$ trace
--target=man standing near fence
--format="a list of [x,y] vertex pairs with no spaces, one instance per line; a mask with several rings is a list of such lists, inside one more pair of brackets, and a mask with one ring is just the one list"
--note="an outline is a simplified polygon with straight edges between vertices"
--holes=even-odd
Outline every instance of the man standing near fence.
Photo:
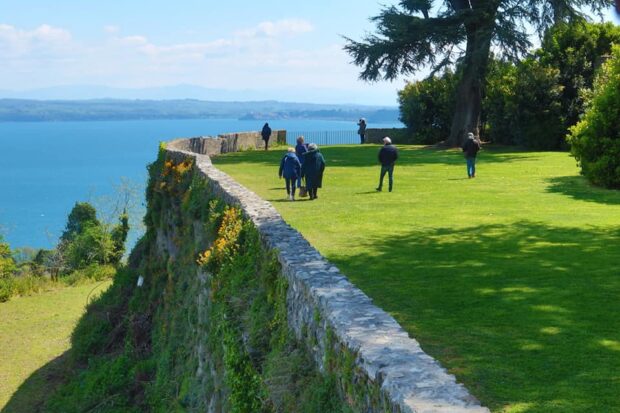
[[396,147],[392,145],[391,140],[388,136],[383,138],[384,145],[379,152],[378,157],[379,161],[381,165],[381,169],[379,185],[376,189],[378,191],[382,191],[383,180],[386,173],[388,173],[389,192],[392,192],[393,186],[393,177],[394,165],[398,157],[398,152]]
[[365,143],[366,124],[366,120],[364,118],[360,118],[358,124],[357,122],[358,128],[358,133],[360,137],[360,143],[363,144]]

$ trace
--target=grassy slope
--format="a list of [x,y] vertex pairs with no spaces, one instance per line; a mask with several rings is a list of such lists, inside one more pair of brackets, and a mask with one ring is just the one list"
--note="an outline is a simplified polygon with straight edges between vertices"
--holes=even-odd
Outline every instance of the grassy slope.
[[3,413],[16,412],[34,412],[45,394],[51,393],[54,377],[63,369],[59,359],[70,346],[69,337],[78,319],[83,313],[89,293],[91,299],[106,288],[111,283],[107,281],[102,283],[90,284],[64,288],[27,297],[15,298],[8,302],[0,304],[0,409]]
[[284,202],[283,182],[277,179],[277,166],[284,151],[234,153],[216,159],[215,164],[266,199],[272,201],[282,215],[383,308],[390,312],[414,337],[494,412],[620,412],[620,251],[620,192],[592,188],[578,174],[574,159],[565,153],[516,152],[509,149],[484,150],[479,157],[477,179],[467,180],[463,156],[456,151],[438,151],[409,146],[400,148],[401,157],[395,171],[395,192],[375,193],[379,171],[376,161],[377,146],[356,147],[327,147],[322,150],[327,160],[325,184],[316,202]]

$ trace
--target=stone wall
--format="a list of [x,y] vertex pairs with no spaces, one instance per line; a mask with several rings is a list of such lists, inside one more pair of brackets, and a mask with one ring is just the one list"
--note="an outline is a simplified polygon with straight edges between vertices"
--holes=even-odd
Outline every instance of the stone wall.
[[[215,137],[205,136],[182,139],[178,140],[177,148],[211,156],[215,156],[224,153],[234,152],[246,150],[257,150],[264,149],[264,142],[259,131],[254,131],[250,132],[242,132],[222,134]],[[269,143],[270,147],[277,144],[286,144],[286,130],[273,130]]]
[[342,368],[339,385],[344,393],[349,394],[354,389],[357,404],[365,412],[401,412],[436,413],[487,412],[467,390],[435,360],[423,352],[418,342],[410,337],[389,314],[372,304],[370,298],[349,282],[339,269],[319,254],[300,233],[288,225],[271,204],[259,197],[213,166],[208,155],[226,152],[233,148],[243,147],[246,136],[242,134],[229,134],[214,138],[195,138],[171,141],[167,146],[168,155],[173,158],[193,156],[199,172],[206,179],[211,190],[229,204],[238,206],[257,228],[266,247],[275,250],[282,268],[282,275],[288,280],[287,305],[289,326],[298,338],[305,341],[320,369],[325,369],[327,360],[338,359]]
[[382,139],[387,136],[390,137],[393,143],[396,144],[412,143],[410,134],[406,128],[367,128],[365,138],[366,143],[382,143]]

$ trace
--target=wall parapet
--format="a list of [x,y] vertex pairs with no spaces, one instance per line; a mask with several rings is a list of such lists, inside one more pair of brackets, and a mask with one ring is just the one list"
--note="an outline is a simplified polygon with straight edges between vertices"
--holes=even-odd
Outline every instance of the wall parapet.
[[[178,139],[173,141],[178,149],[210,156],[214,156],[225,153],[247,150],[257,150],[265,148],[260,131],[251,131],[249,132],[241,132],[221,134],[214,137],[208,136],[204,136]],[[286,144],[286,130],[273,130],[269,142],[269,146],[276,144]]]
[[[320,369],[324,369],[329,352],[338,347],[353,355],[355,371],[373,384],[382,395],[383,406],[365,405],[365,412],[452,413],[476,413],[489,412],[450,374],[435,360],[424,352],[417,341],[409,336],[393,317],[373,304],[370,298],[348,281],[338,268],[323,257],[299,232],[288,225],[272,205],[238,183],[228,175],[214,167],[209,156],[242,148],[240,134],[228,134],[213,138],[201,138],[179,139],[168,143],[166,150],[173,157],[193,157],[200,174],[206,178],[211,190],[229,204],[239,206],[245,215],[257,228],[265,245],[277,252],[283,275],[288,280],[287,307],[289,326],[302,341],[311,338],[313,343],[308,345]],[[236,145],[226,146],[226,151],[217,152],[226,136],[233,136],[226,145],[236,139]],[[256,136],[249,134],[250,141]]]

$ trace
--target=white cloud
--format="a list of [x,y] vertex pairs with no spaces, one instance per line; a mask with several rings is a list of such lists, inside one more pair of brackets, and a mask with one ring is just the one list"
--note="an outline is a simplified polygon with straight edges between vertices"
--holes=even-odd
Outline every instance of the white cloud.
[[191,42],[159,43],[142,34],[123,34],[123,30],[116,26],[105,26],[103,40],[77,43],[68,30],[43,25],[31,31],[18,29],[8,25],[0,25],[0,85],[0,89],[22,89],[43,87],[61,84],[89,84],[135,88],[182,84],[192,84],[221,89],[307,89],[318,88],[343,90],[363,87],[358,80],[358,68],[349,64],[349,58],[342,49],[342,44],[316,44],[311,38],[291,39],[294,35],[301,36],[314,30],[312,23],[299,19],[286,19],[260,23],[250,28],[233,31],[226,36]]
[[118,26],[112,25],[107,25],[103,27],[104,32],[108,33],[109,34],[115,34],[119,32],[120,32],[120,28]]
[[13,26],[5,24],[0,24],[0,56],[6,58],[25,56],[37,53],[46,55],[63,53],[71,50],[72,37],[69,31],[60,28],[56,28],[46,24],[40,26],[32,30],[26,30],[18,29]]
[[274,22],[270,21],[261,22],[256,26],[252,28],[239,31],[235,34],[239,37],[274,37],[284,35],[290,35],[312,32],[314,29],[313,25],[308,21],[301,19],[283,19]]

